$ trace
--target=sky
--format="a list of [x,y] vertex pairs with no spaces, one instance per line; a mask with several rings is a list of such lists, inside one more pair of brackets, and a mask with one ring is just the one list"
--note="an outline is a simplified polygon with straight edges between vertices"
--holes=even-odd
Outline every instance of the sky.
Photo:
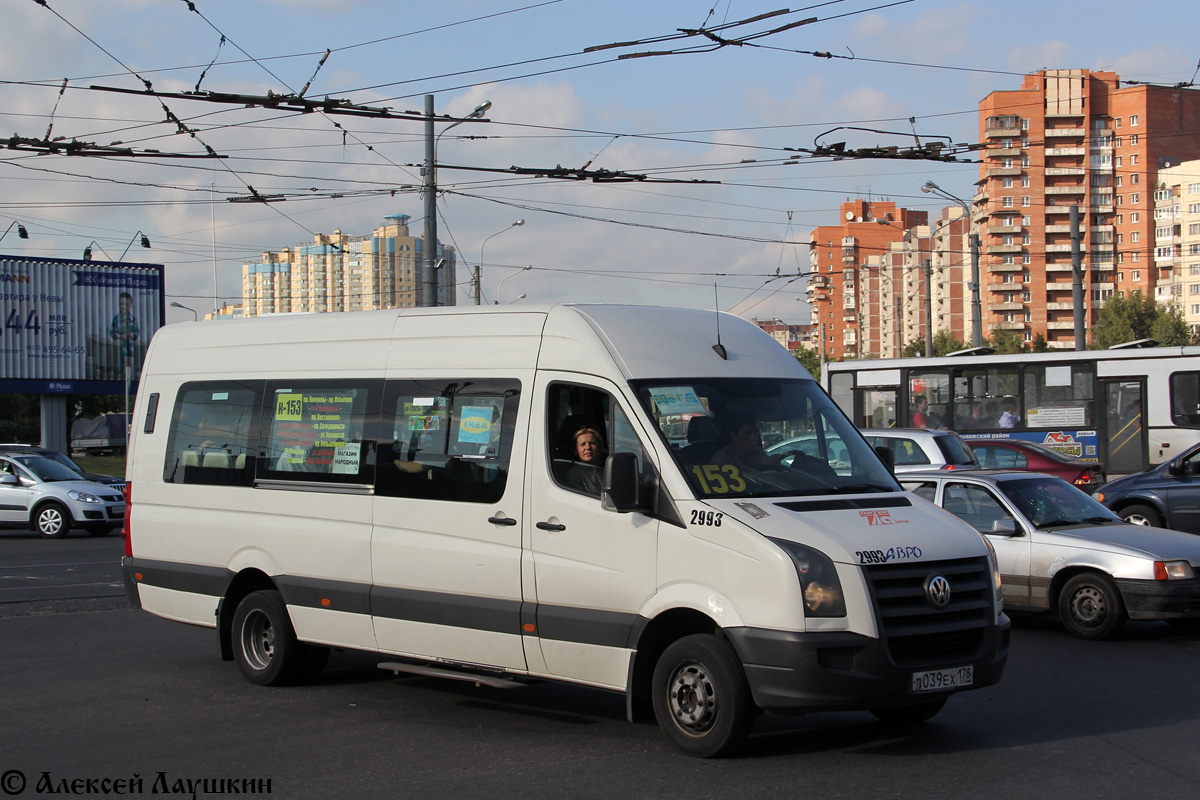
[[[419,114],[432,94],[436,114],[459,119],[490,100],[484,121],[463,122],[437,139],[439,240],[459,250],[458,303],[469,304],[469,271],[482,261],[483,302],[621,302],[712,309],[800,325],[809,321],[804,295],[811,229],[838,222],[838,205],[851,198],[885,199],[937,215],[945,204],[919,189],[929,179],[964,200],[975,194],[976,163],[813,158],[815,147],[845,141],[850,148],[978,141],[978,104],[990,91],[1018,89],[1024,74],[1046,68],[1112,70],[1124,79],[1169,85],[1197,79],[1194,5],[1161,0],[1146,14],[1125,2],[1066,0],[988,4],[947,0],[843,0],[806,6],[740,25],[782,7],[760,0],[448,0],[424,4],[375,0],[12,0],[0,0],[7,36],[0,54],[0,117],[7,136],[131,148],[136,157],[63,155],[0,149],[0,228],[19,221],[31,238],[6,234],[0,254],[77,259],[93,241],[93,259],[165,264],[167,299],[203,313],[241,299],[241,265],[331,231],[367,236],[390,214],[408,214],[413,235],[422,231],[421,164],[426,156],[423,121],[299,112],[145,95],[146,84],[168,93],[288,94]],[[646,178],[602,183],[511,174],[508,168],[549,169],[561,166]],[[255,193],[286,198],[274,203],[230,203]],[[190,311],[168,307],[167,322],[191,320]]]

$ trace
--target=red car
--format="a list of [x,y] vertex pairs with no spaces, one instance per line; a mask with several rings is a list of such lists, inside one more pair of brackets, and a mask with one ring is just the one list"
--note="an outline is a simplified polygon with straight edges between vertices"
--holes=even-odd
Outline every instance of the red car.
[[1105,483],[1105,476],[1099,464],[1064,454],[1044,444],[1015,440],[967,441],[983,468],[1035,471],[1055,475],[1088,492]]

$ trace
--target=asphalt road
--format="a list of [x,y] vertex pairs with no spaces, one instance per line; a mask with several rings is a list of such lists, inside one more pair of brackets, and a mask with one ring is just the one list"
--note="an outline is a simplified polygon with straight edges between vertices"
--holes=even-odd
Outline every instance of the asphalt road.
[[[819,714],[801,718],[761,717],[745,754],[732,760],[702,761],[685,757],[666,744],[655,726],[625,723],[622,697],[548,682],[508,691],[431,679],[393,676],[374,667],[380,656],[339,652],[318,684],[284,689],[259,688],[244,681],[233,664],[219,661],[213,632],[159,619],[127,607],[122,596],[0,604],[3,682],[0,711],[5,736],[0,758],[0,790],[11,791],[22,778],[26,788],[12,796],[34,797],[39,780],[61,789],[140,776],[142,794],[186,794],[187,779],[270,780],[270,797],[295,798],[739,798],[1106,798],[1191,796],[1200,773],[1200,633],[1180,634],[1160,624],[1133,624],[1114,642],[1088,643],[1070,639],[1050,620],[1017,620],[1007,674],[998,686],[958,695],[934,721],[914,728],[889,728],[865,713]],[[0,557],[9,568],[13,551],[61,576],[54,564],[87,563],[119,540],[39,542],[50,555],[41,563],[22,544],[0,539]],[[59,547],[79,542],[80,554]]]

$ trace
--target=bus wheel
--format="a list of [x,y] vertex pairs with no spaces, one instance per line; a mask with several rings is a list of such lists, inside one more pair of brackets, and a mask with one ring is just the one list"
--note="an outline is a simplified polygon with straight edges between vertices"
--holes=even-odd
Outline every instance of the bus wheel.
[[279,591],[263,590],[248,594],[238,606],[233,619],[234,657],[240,671],[253,684],[268,686],[287,685],[295,680],[304,660],[304,646],[297,640]]
[[1078,638],[1093,640],[1104,639],[1116,632],[1125,623],[1126,615],[1122,599],[1116,586],[1108,576],[1097,572],[1090,572],[1077,575],[1068,580],[1059,596],[1058,604],[1059,616],[1068,632]]
[[71,528],[71,516],[63,506],[55,502],[51,502],[42,506],[37,510],[34,520],[34,527],[36,531],[42,538],[55,539],[64,537]]
[[1119,512],[1119,516],[1127,522],[1138,525],[1157,527],[1162,527],[1163,521],[1161,516],[1156,509],[1151,506],[1143,504],[1134,504],[1123,509]]
[[669,741],[687,754],[700,757],[716,757],[731,754],[745,742],[755,715],[755,709],[748,685],[737,654],[728,642],[711,635],[697,634],[682,638],[668,646],[659,659],[654,670],[652,696],[655,715],[660,727]]

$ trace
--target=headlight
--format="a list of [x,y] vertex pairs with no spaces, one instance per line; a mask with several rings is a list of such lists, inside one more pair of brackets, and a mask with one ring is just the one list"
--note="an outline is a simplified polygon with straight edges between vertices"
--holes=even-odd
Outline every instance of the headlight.
[[987,547],[989,555],[989,561],[991,566],[993,587],[996,602],[1002,605],[1003,600],[1001,575],[998,563],[998,558],[993,545],[987,537],[981,535],[982,540]]
[[98,497],[78,490],[72,490],[67,493],[70,498],[77,501],[87,503],[100,503],[101,501]]
[[1189,562],[1185,561],[1156,561],[1154,564],[1154,580],[1169,580],[1192,579],[1196,577],[1194,571]]
[[816,617],[844,617],[846,613],[845,601],[834,564],[826,555],[815,549],[788,540],[770,539],[790,556],[795,566],[802,589],[807,614]]

